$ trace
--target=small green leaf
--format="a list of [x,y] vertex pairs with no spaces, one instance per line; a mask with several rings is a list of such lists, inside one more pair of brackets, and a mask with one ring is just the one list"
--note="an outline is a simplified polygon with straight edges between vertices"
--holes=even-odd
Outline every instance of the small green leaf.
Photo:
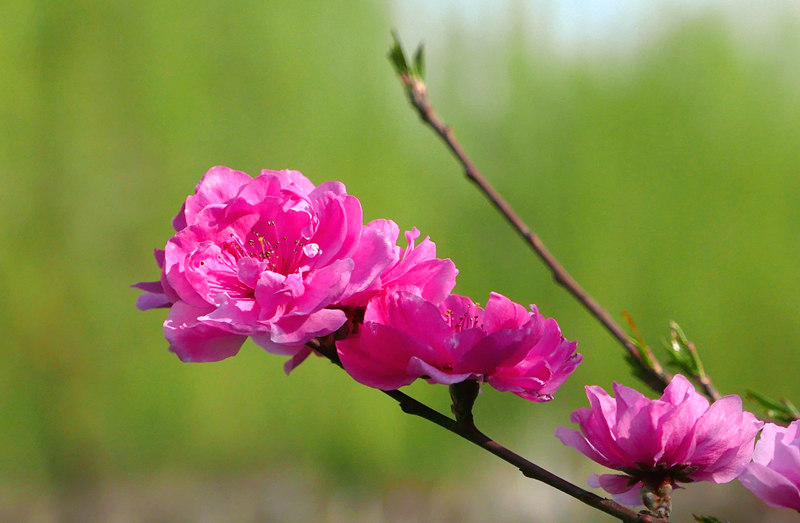
[[420,78],[420,79],[424,80],[424,69],[425,65],[424,60],[424,45],[420,44],[417,48],[414,57],[414,74]]
[[689,375],[697,377],[704,377],[705,375],[702,363],[693,345],[688,339],[681,327],[675,321],[670,321],[670,336],[669,341],[664,341],[664,344],[671,359],[671,363],[682,371]]
[[792,415],[796,418],[794,419],[800,419],[800,412],[790,400],[786,398],[782,398],[781,401]]
[[731,523],[727,521],[722,521],[712,516],[708,516],[700,515],[693,514],[693,518],[694,518],[696,522],[701,523]]
[[392,31],[393,44],[389,52],[388,57],[395,69],[398,75],[408,75],[423,81],[424,75],[424,47],[421,43],[416,50],[413,59],[413,64],[409,61],[396,32]]
[[635,378],[651,387],[652,389],[651,380],[651,376],[630,353],[626,353],[624,357],[629,366],[631,370],[631,375]]
[[752,390],[748,390],[747,394],[749,398],[759,404],[764,409],[767,416],[777,421],[790,422],[800,419],[800,413],[794,405],[788,399],[782,398],[778,400],[773,399]]
[[390,49],[388,56],[398,75],[411,73],[407,62],[406,57],[398,36],[393,30],[392,35],[394,43]]
[[622,311],[621,313],[634,335],[629,339],[638,350],[640,354],[648,366],[652,367],[653,363],[649,356],[646,344],[640,331],[631,314],[626,311]]

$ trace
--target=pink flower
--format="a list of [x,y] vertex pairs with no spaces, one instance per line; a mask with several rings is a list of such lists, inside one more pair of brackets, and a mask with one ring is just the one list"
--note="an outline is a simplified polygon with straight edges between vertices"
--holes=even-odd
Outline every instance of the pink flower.
[[440,306],[405,290],[376,295],[369,303],[359,334],[337,342],[338,354],[346,371],[360,383],[385,390],[398,388],[424,376],[430,383],[453,384],[470,379],[486,381],[499,390],[510,391],[534,402],[552,400],[552,394],[580,362],[581,356],[575,352],[576,343],[563,339],[556,321],[542,317],[534,306],[530,311],[493,292],[484,310],[463,296],[449,295]]
[[310,351],[303,345],[313,338],[335,332],[346,320],[345,313],[337,304],[369,287],[393,260],[393,245],[380,231],[363,226],[360,201],[346,193],[344,185],[338,182],[328,182],[316,187],[298,171],[264,171],[254,179],[247,174],[224,167],[214,167],[206,173],[173,221],[176,233],[155,256],[162,272],[160,282],[144,282],[134,286],[146,291],[137,304],[141,309],[172,306],[163,330],[172,350],[184,361],[216,361],[235,355],[247,336],[270,352],[295,356]]
[[762,500],[773,507],[784,507],[800,511],[800,421],[794,421],[787,428],[770,423],[765,425],[755,449],[752,462],[747,465],[744,471],[738,478],[740,482]]
[[614,383],[615,399],[598,386],[587,386],[586,391],[591,407],[579,409],[571,414],[571,420],[579,425],[582,433],[561,427],[555,434],[565,445],[572,446],[591,459],[607,467],[618,470],[625,474],[592,475],[589,479],[590,486],[603,488],[621,502],[633,506],[640,504],[639,489],[645,487],[641,494],[646,505],[652,510],[661,506],[658,497],[666,497],[666,510],[657,514],[668,515],[669,494],[677,482],[706,481],[721,483],[731,481],[740,473],[752,454],[755,436],[761,425],[752,413],[743,412],[741,400],[737,395],[726,396],[710,405],[683,376],[676,374],[660,399],[650,400],[636,390]]

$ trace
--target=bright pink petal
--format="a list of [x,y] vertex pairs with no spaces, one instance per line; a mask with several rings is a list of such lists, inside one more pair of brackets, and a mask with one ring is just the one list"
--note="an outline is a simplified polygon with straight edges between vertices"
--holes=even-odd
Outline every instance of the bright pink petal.
[[246,339],[246,336],[232,334],[216,327],[201,322],[197,318],[209,311],[196,308],[182,302],[176,302],[171,309],[168,318],[164,324],[164,334],[170,345],[170,350],[176,354],[183,362],[207,362],[218,361],[236,355]]
[[271,324],[271,339],[275,344],[291,346],[302,345],[317,337],[333,333],[344,324],[347,318],[343,310],[323,309],[309,315],[285,316],[279,321]]
[[587,457],[600,464],[611,468],[615,468],[615,463],[610,461],[600,452],[591,445],[578,431],[562,427],[558,427],[555,434],[558,439],[565,445],[576,449]]
[[197,216],[205,207],[215,204],[223,204],[236,196],[242,187],[254,180],[245,173],[221,166],[217,166],[210,169],[198,183],[193,196],[188,197],[181,212],[174,218],[173,225],[178,232],[187,226],[195,223]]
[[770,506],[788,508],[800,511],[800,489],[797,483],[793,482],[778,472],[760,463],[750,463],[738,479],[745,487]]
[[254,299],[237,299],[221,294],[218,299],[216,308],[199,318],[205,324],[213,326],[228,332],[247,336],[267,332],[267,328],[258,323],[259,309]]
[[[766,423],[761,433],[752,458],[754,462],[766,465],[772,461],[775,451],[775,446],[783,443],[788,429],[784,427],[771,423]],[[800,422],[794,422],[789,426],[800,426]]]
[[[415,355],[409,361],[407,369],[408,374],[420,377],[424,376],[429,383],[434,383],[448,385],[462,382],[468,379],[480,379],[481,375],[470,372],[456,372],[452,370],[442,370],[438,367],[430,364]],[[441,364],[440,367],[445,367]]]
[[130,286],[147,292],[141,295],[137,299],[137,308],[142,311],[154,308],[162,308],[171,306],[172,302],[164,293],[162,285],[160,281],[153,282],[140,282]]
[[504,329],[517,329],[527,322],[531,314],[522,306],[513,302],[504,296],[493,292],[488,300],[483,321],[485,330],[492,332]]
[[357,249],[352,255],[353,267],[348,286],[343,293],[343,298],[347,298],[372,288],[372,293],[377,292],[379,284],[379,277],[386,267],[393,262],[393,244],[390,239],[377,230],[364,226],[362,230]]
[[295,354],[284,364],[284,371],[288,376],[291,372],[291,371],[307,359],[311,354],[313,352],[311,347],[305,346]]
[[349,281],[353,266],[353,261],[349,259],[338,260],[327,266],[310,273],[304,281],[302,294],[298,295],[293,303],[293,312],[297,312],[309,314],[338,301]]
[[631,478],[625,475],[611,474],[595,475],[595,474],[590,475],[587,483],[594,488],[602,488],[611,494],[614,500],[627,506],[634,507],[642,504],[639,495],[639,491],[642,485],[641,481],[631,484]]
[[691,476],[694,478],[722,483],[730,481],[739,474],[752,455],[755,437],[761,425],[751,413],[743,413],[741,400],[738,396],[730,395],[717,400],[698,421],[695,430],[696,447],[690,459],[691,463],[701,468]]
[[265,169],[261,171],[260,176],[266,176],[273,177],[280,181],[281,187],[298,195],[307,195],[311,193],[315,187],[312,182],[298,171],[285,169],[278,171]]
[[368,386],[384,390],[395,389],[409,384],[418,378],[420,374],[409,374],[408,363],[415,354],[423,354],[431,350],[421,342],[408,335],[391,327],[377,323],[365,323],[359,336],[344,339],[336,343],[338,354],[344,368],[356,381]]

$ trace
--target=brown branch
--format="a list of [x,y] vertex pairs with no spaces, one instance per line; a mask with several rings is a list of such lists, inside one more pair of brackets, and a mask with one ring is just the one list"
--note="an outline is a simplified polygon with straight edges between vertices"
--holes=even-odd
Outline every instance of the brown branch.
[[635,345],[621,326],[615,322],[609,313],[585,291],[548,250],[540,238],[523,221],[504,198],[493,188],[471,160],[455,136],[451,128],[442,121],[435,111],[429,98],[425,84],[417,75],[401,71],[400,78],[405,87],[411,103],[425,123],[431,127],[453,153],[461,164],[468,179],[476,185],[551,271],[554,280],[563,287],[600,322],[625,350],[641,369],[643,381],[654,390],[662,392],[672,377],[650,353],[646,356]]
[[[459,422],[445,415],[404,393],[397,389],[381,391],[396,400],[403,412],[425,419],[473,443],[519,469],[524,476],[544,483],[592,507],[627,523],[669,523],[667,520],[643,513],[638,513],[610,499],[604,498],[581,488],[524,458],[493,440],[476,428],[469,417],[466,421]],[[341,367],[341,363],[336,352],[332,336],[330,338],[312,342],[308,345],[319,354]]]

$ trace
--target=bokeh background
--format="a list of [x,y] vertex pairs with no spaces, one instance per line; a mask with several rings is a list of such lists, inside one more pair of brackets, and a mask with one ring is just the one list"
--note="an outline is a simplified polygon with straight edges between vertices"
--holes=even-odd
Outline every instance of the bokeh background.
[[[168,350],[160,332],[165,311],[137,312],[131,283],[157,278],[152,252],[171,236],[170,220],[206,169],[219,163],[254,174],[263,168],[300,170],[315,182],[341,179],[362,202],[367,219],[386,217],[423,230],[460,269],[457,291],[482,302],[493,289],[557,318],[566,336],[577,341],[586,360],[550,404],[534,404],[486,389],[476,409],[477,422],[488,434],[578,484],[600,468],[559,443],[552,434],[584,400],[583,385],[621,382],[644,389],[630,374],[617,344],[562,290],[466,180],[452,157],[411,111],[385,57],[394,27],[409,48],[426,41],[431,97],[479,165],[583,285],[614,314],[630,311],[650,345],[659,346],[674,318],[697,344],[720,391],[744,395],[748,389],[800,401],[798,299],[800,295],[800,11],[794,2],[652,1],[332,2],[302,1],[7,1],[0,22],[0,315],[0,520],[49,522],[540,521],[610,521],[424,421],[403,415],[388,397],[358,385],[326,361],[312,358],[287,378],[280,359],[248,343],[237,357],[215,364],[182,365]],[[791,521],[793,514],[769,509],[736,483],[718,487],[694,485],[676,495],[676,521],[687,521],[693,511],[738,521]],[[410,392],[447,411],[446,390],[420,383]]]

